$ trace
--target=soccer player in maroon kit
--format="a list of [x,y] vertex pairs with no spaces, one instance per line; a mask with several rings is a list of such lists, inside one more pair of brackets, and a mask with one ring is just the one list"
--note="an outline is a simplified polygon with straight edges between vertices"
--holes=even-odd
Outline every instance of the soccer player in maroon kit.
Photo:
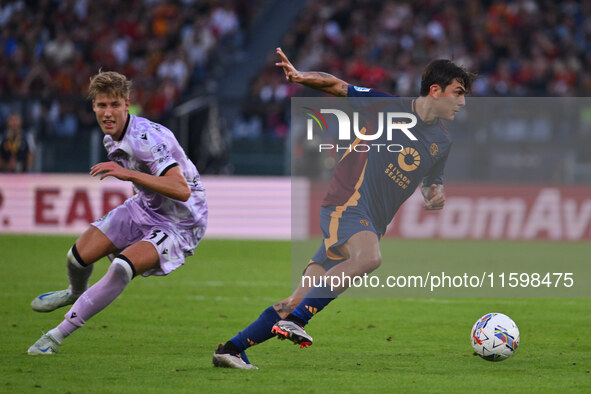
[[[303,275],[316,278],[336,276],[354,278],[371,272],[379,267],[382,260],[379,245],[379,240],[402,203],[407,200],[420,185],[425,201],[424,208],[428,210],[442,209],[445,202],[443,190],[443,171],[451,146],[451,137],[440,120],[453,120],[456,114],[465,104],[465,95],[470,89],[475,76],[448,60],[435,60],[426,67],[422,76],[420,96],[412,99],[393,97],[383,92],[351,85],[329,74],[318,72],[300,72],[291,63],[279,47],[276,52],[282,60],[275,65],[282,68],[288,81],[298,83],[336,96],[347,97],[389,97],[388,110],[410,114],[418,121],[411,131],[417,140],[411,140],[402,132],[393,134],[389,141],[385,132],[372,144],[397,144],[405,148],[393,153],[386,149],[354,150],[346,151],[335,168],[329,190],[322,203],[320,222],[324,240],[307,267]],[[315,280],[312,288],[301,283],[291,296],[268,308],[252,323],[214,353],[213,362],[215,366],[246,369],[256,368],[244,360],[244,349],[277,335],[280,339],[287,339],[303,347],[309,347],[314,341],[304,328],[308,321],[347,288],[345,283],[334,289]],[[358,138],[352,145],[360,143]]]

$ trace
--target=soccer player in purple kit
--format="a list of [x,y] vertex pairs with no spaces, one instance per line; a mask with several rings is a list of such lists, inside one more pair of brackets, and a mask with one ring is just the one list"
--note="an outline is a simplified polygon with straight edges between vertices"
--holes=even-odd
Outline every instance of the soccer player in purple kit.
[[[310,261],[304,273],[308,277],[314,277],[315,288],[302,282],[290,297],[266,309],[256,320],[214,352],[213,360],[214,366],[243,369],[256,369],[244,359],[245,350],[276,335],[281,339],[287,339],[303,347],[311,346],[313,339],[303,328],[311,319],[348,287],[345,283],[334,289],[316,279],[325,277],[354,278],[371,272],[380,266],[382,259],[378,242],[401,204],[410,197],[420,184],[425,201],[424,208],[428,210],[442,209],[445,202],[443,190],[443,171],[452,141],[441,120],[453,120],[456,114],[465,104],[465,94],[470,91],[472,82],[476,76],[448,60],[435,60],[426,67],[422,75],[420,97],[413,99],[393,97],[389,107],[398,112],[412,114],[418,121],[410,130],[417,140],[411,140],[402,132],[394,133],[391,140],[386,140],[386,132],[374,142],[378,145],[397,144],[405,148],[401,151],[354,149],[345,152],[335,168],[329,189],[322,203],[320,222],[324,238],[322,244]],[[299,72],[280,49],[276,49],[281,61],[275,65],[282,68],[288,81],[298,83],[339,97],[392,97],[388,94],[371,89],[351,85],[329,74],[320,72]],[[352,145],[360,143],[358,138]]]
[[[125,288],[135,276],[166,275],[185,263],[185,258],[193,254],[206,229],[208,212],[205,191],[196,167],[189,159],[170,130],[147,119],[129,114],[131,81],[118,72],[100,72],[91,79],[88,94],[99,125],[105,135],[103,141],[110,161],[96,164],[91,168],[90,175],[99,176],[101,180],[108,176],[132,182],[134,195],[89,226],[67,253],[68,289],[43,294],[33,300],[31,306],[37,312],[49,312],[67,305],[73,304],[60,324],[45,334],[27,350],[29,354],[54,354],[65,338],[84,325],[86,321],[109,305]],[[94,262],[108,255],[112,261],[106,274],[89,289],[88,284]]]

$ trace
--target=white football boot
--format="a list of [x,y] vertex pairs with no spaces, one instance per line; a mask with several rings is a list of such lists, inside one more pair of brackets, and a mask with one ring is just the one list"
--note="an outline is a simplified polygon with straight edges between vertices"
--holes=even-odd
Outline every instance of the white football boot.
[[53,354],[57,353],[60,343],[48,333],[44,333],[39,340],[36,341],[28,350],[28,354],[33,355],[42,355]]
[[32,309],[38,312],[50,312],[61,307],[73,304],[77,300],[79,296],[71,293],[69,289],[64,290],[56,291],[43,294],[35,298],[31,303]]

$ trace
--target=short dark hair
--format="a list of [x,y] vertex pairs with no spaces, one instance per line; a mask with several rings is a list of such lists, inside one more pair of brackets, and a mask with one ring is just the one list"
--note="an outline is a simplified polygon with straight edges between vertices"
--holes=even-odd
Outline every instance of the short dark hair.
[[430,86],[435,84],[440,86],[442,90],[443,90],[455,80],[458,80],[463,86],[466,92],[470,92],[472,83],[478,75],[467,71],[462,67],[457,65],[450,60],[446,59],[439,59],[431,62],[424,70],[422,76],[420,92],[420,96],[427,96],[430,91]]

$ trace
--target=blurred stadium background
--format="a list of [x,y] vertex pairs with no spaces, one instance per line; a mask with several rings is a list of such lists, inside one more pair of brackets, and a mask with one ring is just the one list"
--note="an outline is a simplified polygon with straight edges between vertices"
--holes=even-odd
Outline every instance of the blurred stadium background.
[[[312,90],[286,83],[282,72],[275,67],[275,48],[280,45],[299,70],[324,70],[357,85],[374,87],[403,97],[417,93],[421,70],[431,59],[449,57],[480,75],[472,91],[474,97],[552,97],[562,101],[578,97],[575,110],[564,114],[568,126],[527,128],[518,123],[454,132],[453,154],[446,173],[450,197],[448,213],[430,217],[415,212],[413,202],[401,212],[392,234],[410,237],[588,239],[591,229],[591,102],[585,99],[591,91],[591,2],[577,1],[494,0],[486,1],[383,1],[361,0],[310,1],[244,0],[146,0],[93,2],[86,0],[0,1],[0,135],[5,134],[10,113],[21,114],[26,138],[35,151],[29,176],[0,176],[0,232],[76,232],[129,194],[129,187],[116,182],[99,183],[86,175],[90,166],[106,158],[101,133],[85,95],[89,77],[100,69],[122,71],[134,81],[132,112],[169,126],[206,179],[212,209],[211,236],[289,238],[290,208],[296,221],[292,230],[299,238],[317,234],[316,208],[323,189],[313,181],[322,181],[328,171],[291,167],[292,160],[306,154],[306,145],[290,138],[290,97],[320,95]],[[299,180],[288,175],[302,175],[317,179],[299,184],[290,207],[290,186]],[[493,200],[500,215],[477,210]],[[285,203],[278,202],[277,191],[284,193]],[[489,224],[472,224],[478,216]]]

